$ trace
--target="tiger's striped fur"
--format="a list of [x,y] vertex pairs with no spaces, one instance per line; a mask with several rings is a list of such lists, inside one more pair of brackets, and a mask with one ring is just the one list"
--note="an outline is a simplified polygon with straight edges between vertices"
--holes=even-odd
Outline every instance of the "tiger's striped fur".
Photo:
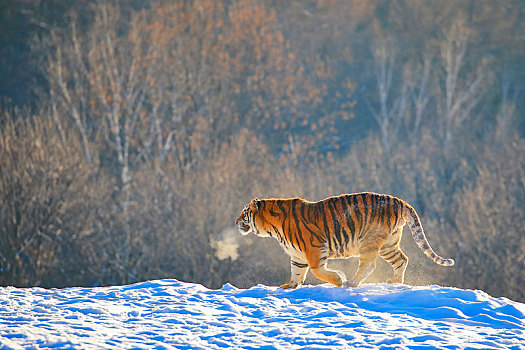
[[[284,199],[254,199],[242,212],[236,223],[242,235],[251,232],[261,237],[275,237],[291,258],[291,277],[290,282],[280,286],[284,288],[294,288],[302,284],[309,269],[320,279],[338,286],[358,286],[375,268],[377,254],[387,261],[393,268],[393,277],[388,282],[403,283],[408,259],[399,246],[404,225],[408,223],[413,239],[428,258],[439,265],[452,266],[455,262],[451,259],[445,259],[436,254],[427,241],[417,213],[411,205],[401,199],[388,195],[365,192],[332,197],[316,202],[310,202],[300,198]],[[343,272],[327,269],[327,258],[346,258],[351,256],[359,256],[359,267],[352,280],[347,281]]]

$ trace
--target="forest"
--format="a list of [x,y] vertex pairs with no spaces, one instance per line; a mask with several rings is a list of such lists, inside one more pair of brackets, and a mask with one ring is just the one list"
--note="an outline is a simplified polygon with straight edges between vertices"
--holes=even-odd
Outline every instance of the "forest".
[[[0,285],[53,287],[114,285],[161,278],[173,278],[217,288],[228,282],[236,286],[279,285],[289,280],[289,258],[275,240],[240,235],[233,222],[251,198],[300,197],[313,201],[340,194],[367,191],[392,194],[412,204],[420,216],[428,240],[438,255],[456,260],[452,268],[439,267],[424,256],[405,229],[402,246],[410,259],[405,282],[412,285],[435,284],[483,290],[490,294],[525,301],[525,3],[520,0],[499,1],[485,0],[307,0],[303,1],[213,0],[176,1],[14,0],[0,2],[0,180]],[[385,282],[392,269],[378,258],[378,266],[367,282]],[[329,262],[352,276],[357,266],[356,258]],[[320,283],[310,275],[305,283]]]

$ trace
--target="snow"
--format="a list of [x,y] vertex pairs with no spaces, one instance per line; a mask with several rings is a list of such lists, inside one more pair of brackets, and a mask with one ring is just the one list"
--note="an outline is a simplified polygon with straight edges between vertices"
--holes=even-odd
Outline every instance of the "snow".
[[260,285],[247,289],[239,289],[229,284],[218,290],[208,289],[201,285],[181,282],[176,280],[155,280],[124,286],[54,289],[0,287],[0,349],[44,348],[69,349],[175,348],[208,349],[232,348],[245,349],[263,348],[274,349],[331,349],[335,348],[386,349],[525,349],[525,305],[505,298],[494,298],[481,291],[435,286],[412,286],[397,284],[366,284],[357,288],[338,288],[327,284],[303,286],[293,291]]

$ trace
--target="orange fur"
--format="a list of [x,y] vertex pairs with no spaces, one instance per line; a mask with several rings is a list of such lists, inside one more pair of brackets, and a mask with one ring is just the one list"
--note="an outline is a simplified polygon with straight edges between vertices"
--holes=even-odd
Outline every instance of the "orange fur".
[[[365,192],[332,197],[316,202],[310,202],[300,198],[284,199],[254,199],[242,212],[236,222],[242,234],[253,233],[262,237],[272,236],[277,239],[291,258],[291,281],[281,286],[285,288],[294,288],[302,284],[309,269],[317,278],[338,286],[348,285],[357,286],[374,270],[376,258],[378,254],[391,265],[394,271],[394,275],[390,282],[403,283],[408,259],[399,246],[404,225],[408,223],[415,241],[429,259],[442,266],[453,266],[454,260],[441,258],[433,251],[425,237],[419,218],[413,207],[401,199],[388,195]],[[359,256],[359,267],[352,280],[348,281],[342,272],[328,269],[326,265],[329,258],[346,258],[351,256]]]

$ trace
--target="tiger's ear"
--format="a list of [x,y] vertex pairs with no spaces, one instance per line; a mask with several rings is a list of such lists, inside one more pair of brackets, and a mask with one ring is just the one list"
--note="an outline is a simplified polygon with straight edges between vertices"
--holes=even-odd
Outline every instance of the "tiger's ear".
[[261,200],[260,200],[257,198],[256,198],[252,200],[252,204],[254,205],[254,208],[257,212],[260,208]]

